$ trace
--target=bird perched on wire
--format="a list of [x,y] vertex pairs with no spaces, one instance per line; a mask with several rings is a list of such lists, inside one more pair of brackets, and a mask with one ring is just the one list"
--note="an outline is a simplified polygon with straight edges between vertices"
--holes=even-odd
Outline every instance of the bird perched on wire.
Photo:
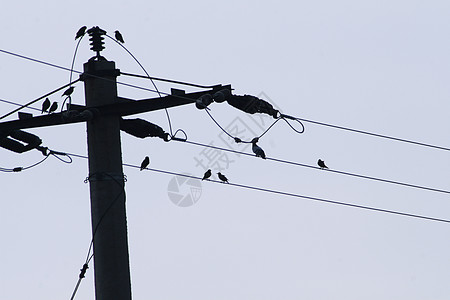
[[77,31],[76,35],[75,40],[83,36],[84,35],[87,28],[88,27],[84,26],[82,27]]
[[140,166],[140,171],[141,171],[146,168],[149,164],[150,161],[148,156],[146,156],[142,162]]
[[42,105],[42,108],[41,113],[47,112],[47,111],[49,108],[51,104],[50,100],[48,99],[50,98],[46,98]]
[[217,173],[220,180],[225,183],[225,182],[228,183],[229,183],[227,177],[219,172]]
[[65,96],[70,97],[74,90],[74,87],[72,86],[70,87],[65,91],[64,92],[62,95],[62,97]]
[[260,157],[264,159],[266,159],[265,153],[264,153],[263,149],[256,144],[259,140],[258,138],[254,138],[252,141],[252,150],[256,155],[256,157]]
[[318,163],[319,167],[322,169],[328,169],[328,167],[326,166],[324,161],[320,159],[319,159],[317,163]]
[[56,111],[58,107],[58,103],[57,102],[53,102],[53,103],[50,108],[48,113],[50,114]]
[[121,34],[117,29],[115,32],[115,36],[116,40],[122,43],[124,43],[124,42],[123,38]]
[[202,181],[209,178],[209,176],[210,178],[212,174],[211,169],[208,169],[204,174],[203,179],[202,177]]

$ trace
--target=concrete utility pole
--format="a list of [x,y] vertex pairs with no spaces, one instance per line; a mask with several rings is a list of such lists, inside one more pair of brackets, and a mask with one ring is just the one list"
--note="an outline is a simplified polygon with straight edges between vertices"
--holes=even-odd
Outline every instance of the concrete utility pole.
[[[168,142],[168,134],[163,132],[162,128],[141,119],[122,120],[122,117],[171,107],[196,103],[198,109],[203,109],[212,102],[213,97],[215,102],[231,101],[231,86],[216,85],[199,92],[186,93],[182,90],[172,89],[171,95],[151,99],[135,100],[118,97],[116,77],[120,75],[120,71],[115,68],[115,63],[104,58],[99,53],[104,49],[102,36],[107,33],[96,26],[87,31],[90,36],[91,49],[97,53],[84,66],[84,72],[79,78],[85,83],[86,106],[72,104],[70,99],[67,111],[37,116],[31,114],[19,113],[19,119],[0,123],[0,147],[20,153],[36,148],[46,154],[47,148],[38,146],[43,142],[36,136],[22,131],[22,129],[44,127],[83,122],[87,122],[89,170],[94,257],[95,286],[96,300],[131,300],[131,290],[125,202],[124,177],[122,163],[120,129],[139,138],[158,136]],[[248,103],[240,104],[238,98],[229,104],[238,107],[254,107]],[[86,264],[81,271],[80,280],[84,277]],[[171,139],[178,139],[172,135]]]
[[[120,126],[120,115],[112,115],[102,116],[100,115],[87,122],[90,191],[91,199],[91,208],[95,272],[95,288],[97,300],[131,300],[131,289],[127,232],[124,181],[121,153]],[[86,107],[92,107],[113,104],[118,101],[117,95],[116,76],[120,73],[115,68],[115,62],[103,60],[91,60],[84,65],[84,79],[85,87]]]

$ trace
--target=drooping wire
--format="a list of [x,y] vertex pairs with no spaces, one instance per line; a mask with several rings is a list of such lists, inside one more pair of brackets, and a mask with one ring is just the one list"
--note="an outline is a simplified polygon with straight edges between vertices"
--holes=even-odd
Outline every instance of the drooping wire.
[[[74,53],[70,70],[70,73],[69,82],[72,82],[72,78],[74,71],[74,66],[78,50],[80,44],[86,33],[84,33],[78,40],[77,44],[76,45]],[[62,112],[64,108],[64,104],[66,103],[67,99],[69,99],[69,105],[68,110],[70,110],[71,101],[71,97],[69,96],[70,97],[66,97],[61,106],[61,112]]]
[[[135,61],[141,68],[151,82],[153,86],[158,94],[161,99],[162,97],[161,92],[160,92],[155,83],[153,79],[149,74],[144,67],[134,55],[121,43],[114,38],[106,34],[107,38],[108,37],[122,47]],[[167,117],[170,133],[171,137],[173,134],[173,133],[170,116],[167,108],[164,108]]]
[[48,159],[49,155],[48,155],[44,157],[44,158],[37,162],[29,166],[23,167],[17,167],[10,169],[12,168],[6,168],[0,167],[0,171],[3,172],[20,172],[24,170],[30,169],[42,163],[47,159]]
[[[295,120],[302,126],[302,129],[300,130],[295,129],[285,117],[281,116],[280,116],[262,133],[256,138],[260,138],[266,134],[277,122],[281,120],[285,121],[292,130],[299,134],[302,134],[305,130],[305,128],[303,124],[299,120]],[[216,125],[227,135],[238,143],[252,143],[252,141],[244,141],[240,138],[232,135],[223,128],[211,114],[208,109],[204,110]]]
[[[91,241],[88,250],[86,258],[82,268],[80,271],[79,277],[71,297],[70,299],[72,300],[74,299],[82,280],[85,276],[85,274],[88,268],[89,264],[94,256],[95,252],[91,253],[93,250],[94,241],[96,233],[104,218],[119,198],[124,194],[124,202],[125,200],[125,186],[126,178],[124,175],[124,180],[122,185],[114,176],[104,172],[99,173],[90,175],[85,181],[87,183],[89,180],[89,178],[95,175],[105,175],[109,177],[118,184],[121,189],[119,193],[105,210],[102,215],[99,219],[98,222],[94,228]],[[81,157],[83,156],[77,155],[73,155],[77,157]],[[82,157],[87,158],[88,157]]]
[[[421,219],[431,221],[435,221],[439,222],[450,223],[450,220],[446,219],[432,217],[421,215],[414,214],[391,210],[367,206],[360,205],[338,201],[316,197],[307,196],[303,195],[270,189],[235,183],[229,183],[225,184],[219,181],[213,180],[206,180],[209,182],[237,187],[263,192],[304,199],[349,207],[372,211],[389,214],[397,215],[401,216]],[[180,173],[157,169],[147,167],[145,170],[169,175],[180,176],[188,178],[201,180],[203,177],[194,176]],[[71,156],[80,158],[84,159],[88,159],[88,156],[70,153]],[[140,166],[131,164],[123,163],[123,166],[140,169]]]
[[[323,170],[319,167],[286,160],[275,158],[267,157],[266,155],[266,160],[274,161],[280,163],[288,164],[297,166],[310,168],[320,170],[324,172],[330,172],[338,174],[344,175],[381,182],[398,185],[419,189],[435,192],[450,194],[450,191],[448,190],[439,189],[422,186],[391,180],[384,179],[370,176],[363,175],[331,169],[327,169]],[[210,148],[218,150],[225,151],[237,154],[240,154],[248,156],[256,156],[252,154],[225,148],[191,141],[187,140],[176,139],[176,141],[181,141],[190,144],[198,146]]]
[[[30,169],[39,165],[49,158],[50,156],[51,155],[63,162],[69,164],[73,161],[71,157],[65,153],[53,150],[39,146],[38,149],[44,156],[44,158],[37,162],[31,165],[24,167],[6,168],[0,167],[0,172],[19,172]],[[67,161],[58,156],[65,156],[69,158],[69,160]]]
[[[378,178],[346,172],[334,170],[326,170],[324,171],[332,172],[344,175],[357,177],[372,180],[394,184],[402,185],[410,187],[428,190],[432,191],[445,193],[449,193],[449,191],[431,188],[416,185]],[[186,142],[195,145],[199,146],[212,148],[218,150],[226,151],[238,154],[241,154],[250,156],[254,156],[253,154],[247,153],[225,148],[200,143],[191,141],[188,141],[187,135],[185,131],[179,128],[170,139],[171,140]],[[270,160],[282,163],[294,165],[304,167],[316,169],[320,169],[319,167],[280,159],[267,157],[267,160]],[[13,169],[0,168],[0,171],[7,172],[13,172]],[[184,133],[185,138],[180,138],[176,137],[178,132]],[[16,103],[7,101],[7,103],[17,105],[21,105]],[[230,134],[229,137],[233,138]]]

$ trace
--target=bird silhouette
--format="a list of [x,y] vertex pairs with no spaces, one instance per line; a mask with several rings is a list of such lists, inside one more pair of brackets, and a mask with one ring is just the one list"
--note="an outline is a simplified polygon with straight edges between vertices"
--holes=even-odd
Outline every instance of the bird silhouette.
[[256,155],[256,157],[260,157],[264,159],[266,159],[265,153],[264,153],[263,149],[256,144],[258,142],[258,138],[254,138],[252,141],[252,150]]
[[141,171],[147,167],[149,165],[150,161],[148,156],[146,156],[142,162],[140,166],[140,171]]
[[41,113],[47,112],[48,108],[49,108],[51,103],[49,99],[50,98],[46,98],[42,105],[42,108]]
[[56,111],[58,107],[58,103],[57,102],[53,102],[53,103],[50,108],[48,114],[49,112],[49,114],[54,112]]
[[75,40],[83,36],[84,35],[87,28],[88,27],[84,26],[82,27],[77,31],[76,35]]
[[117,29],[115,32],[115,36],[116,40],[122,43],[124,43],[124,42],[123,38],[121,34]]
[[72,86],[68,88],[62,95],[62,96],[66,96],[70,97],[74,90],[74,87]]
[[324,161],[320,159],[319,159],[317,163],[318,163],[319,167],[322,169],[328,169],[328,167],[326,166]]
[[211,178],[212,172],[211,174],[211,169],[209,169],[204,173],[204,177],[203,175],[202,181],[209,178],[210,176]]
[[217,173],[219,178],[222,182],[224,182],[229,183],[227,177],[219,172]]

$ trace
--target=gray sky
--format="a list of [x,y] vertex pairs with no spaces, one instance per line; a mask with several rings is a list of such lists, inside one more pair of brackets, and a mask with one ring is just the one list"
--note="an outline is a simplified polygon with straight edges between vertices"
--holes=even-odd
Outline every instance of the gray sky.
[[[450,3],[446,1],[231,1],[218,3],[195,1],[121,1],[78,1],[70,6],[59,1],[31,2],[25,7],[22,2],[7,2],[2,7],[1,48],[70,68],[75,46],[74,36],[79,27],[98,25],[112,35],[117,28],[122,32],[126,46],[140,61],[151,75],[204,84],[232,84],[236,94],[259,95],[272,102],[285,113],[299,117],[448,147],[449,112],[450,45],[448,36]],[[170,201],[168,191],[173,176],[125,167],[132,290],[134,299],[429,299],[447,299],[450,293],[449,224],[405,217],[254,191],[208,182],[202,182],[200,200],[190,207],[179,207]],[[86,160],[75,158],[71,165],[51,157],[43,164],[20,173],[1,173],[0,230],[2,245],[1,299],[70,299],[91,240],[89,186],[83,182],[88,173]],[[280,121],[259,143],[269,157],[313,165],[321,157],[331,169],[449,190],[449,152],[376,138],[305,123],[305,134],[298,135]],[[393,185],[227,153],[232,161],[223,172],[231,182],[355,204],[450,220],[450,195]],[[0,53],[1,99],[25,103],[67,83],[70,73]],[[147,154],[153,168],[202,176],[204,169],[196,164],[204,147],[152,139],[139,140],[124,133],[122,137],[123,162],[138,165]],[[225,147],[220,130],[205,113],[192,105],[169,110],[174,129],[183,128],[191,141]],[[29,130],[41,137],[44,145],[56,150],[87,155],[85,124]],[[261,120],[223,104],[213,103],[210,111],[223,126],[240,123],[259,134]],[[143,74],[129,54],[107,38],[105,56],[124,72]],[[1,168],[32,165],[43,157],[37,150],[20,155],[0,148]],[[92,263],[75,299],[94,298]],[[135,99],[155,97],[152,93],[119,86],[119,95]],[[83,38],[75,65],[78,71],[91,55],[87,38]],[[168,129],[164,111],[159,111],[138,116]],[[73,103],[84,104],[84,86],[78,82],[73,95]],[[151,82],[121,77],[117,80],[151,88]],[[2,115],[16,107],[0,102]],[[179,193],[186,196],[191,190],[184,183]],[[173,85],[157,84],[167,93]],[[59,93],[51,97],[51,101],[62,101]],[[264,118],[266,127],[272,119]]]

